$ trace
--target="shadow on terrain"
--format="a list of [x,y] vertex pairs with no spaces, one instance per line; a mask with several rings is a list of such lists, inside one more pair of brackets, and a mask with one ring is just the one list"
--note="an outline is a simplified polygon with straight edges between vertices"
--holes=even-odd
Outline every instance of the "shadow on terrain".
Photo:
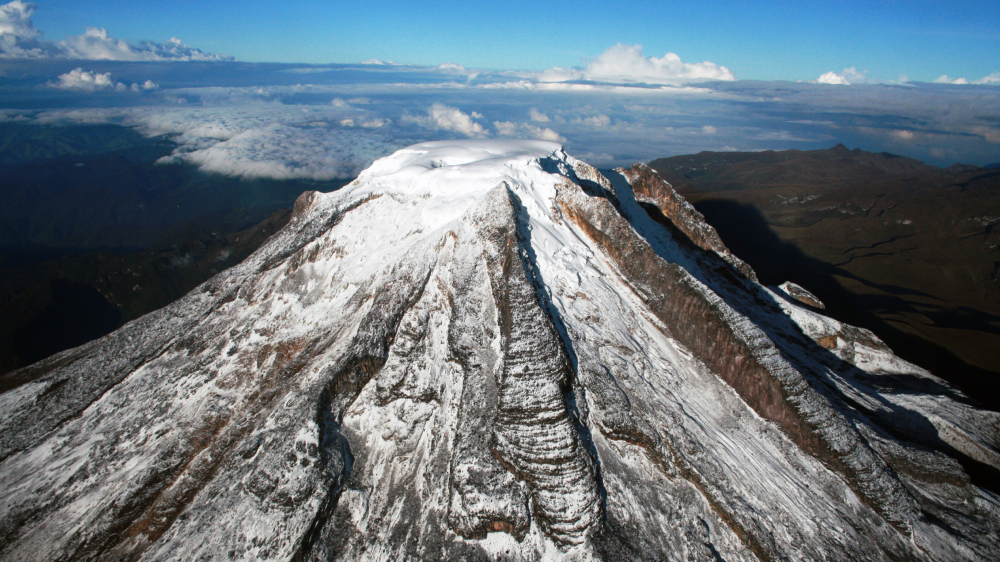
[[121,314],[96,290],[88,285],[63,279],[54,279],[49,282],[52,299],[47,306],[15,335],[13,345],[19,352],[22,365],[30,364],[63,350],[78,346],[109,333],[121,325]]
[[[970,457],[942,439],[936,426],[921,413],[904,408],[886,399],[874,390],[897,393],[916,393],[944,395],[958,401],[975,402],[956,395],[952,390],[932,381],[912,376],[873,376],[845,361],[804,335],[799,327],[782,314],[776,316],[783,320],[781,326],[771,326],[757,319],[739,298],[724,298],[735,310],[749,319],[774,342],[780,355],[809,380],[815,389],[833,402],[843,414],[917,448],[929,447],[947,454],[957,460],[975,485],[1000,495],[1000,470]],[[825,267],[833,267],[803,255],[795,246],[782,242],[767,226],[759,212],[751,206],[735,204],[742,215],[743,221],[729,221],[726,226],[741,234],[740,243],[755,247],[766,256],[802,266],[808,259]],[[823,358],[822,362],[850,381],[851,385],[890,412],[884,413],[859,404],[828,377],[805,364],[793,353],[789,353],[780,342],[804,346],[809,356]],[[701,256],[737,288],[750,289],[750,295],[762,309],[771,306],[754,289],[757,285],[746,281],[731,265],[712,253],[704,252]],[[641,206],[653,220],[665,228],[677,243],[699,252],[695,244],[654,206]],[[729,292],[729,288],[708,283],[711,288],[722,296]],[[769,285],[779,284],[758,271],[762,283]],[[998,378],[985,370],[984,379],[995,385]],[[836,296],[846,300],[855,295],[841,289]],[[983,397],[983,393],[972,393],[966,389],[968,396]],[[864,326],[839,317],[829,314],[848,323]],[[746,260],[732,245],[729,249]],[[988,400],[996,401],[995,394],[988,394]],[[817,382],[826,388],[815,388]],[[755,269],[757,264],[747,260]],[[926,365],[910,359],[922,367]]]
[[[980,405],[995,410],[1000,409],[1000,373],[970,365],[943,347],[894,327],[872,311],[876,310],[920,314],[930,318],[936,326],[1000,333],[990,322],[997,322],[996,318],[965,306],[957,312],[918,310],[901,295],[921,294],[909,289],[878,284],[858,277],[848,271],[808,256],[795,245],[784,242],[771,230],[762,214],[753,206],[731,201],[714,200],[697,203],[696,207],[716,229],[726,245],[738,256],[754,268],[764,285],[776,285],[788,280],[803,286],[818,297],[827,307],[824,313],[843,322],[871,330],[901,357],[924,368],[955,385]],[[836,280],[836,276],[852,279],[888,294],[878,295],[856,294],[845,289]]]

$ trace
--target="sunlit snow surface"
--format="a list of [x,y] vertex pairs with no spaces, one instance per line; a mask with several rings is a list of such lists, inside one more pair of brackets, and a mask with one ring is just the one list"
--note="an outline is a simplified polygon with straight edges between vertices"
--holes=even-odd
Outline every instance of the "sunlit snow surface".
[[[292,222],[243,263],[217,276],[177,302],[104,338],[35,365],[41,377],[0,396],[0,560],[60,560],[122,557],[149,560],[237,559],[738,560],[988,560],[1000,555],[1000,498],[971,483],[959,463],[941,450],[997,469],[998,415],[968,407],[958,393],[926,372],[897,358],[872,335],[816,314],[733,272],[718,256],[683,244],[639,206],[624,175],[607,179],[546,141],[442,141],[414,145],[379,160],[339,192],[302,196]],[[734,381],[743,371],[714,372],[717,356],[738,353],[762,371],[779,399],[767,406]],[[668,325],[670,307],[685,300],[712,312]],[[719,327],[712,345],[687,334],[709,320]]]

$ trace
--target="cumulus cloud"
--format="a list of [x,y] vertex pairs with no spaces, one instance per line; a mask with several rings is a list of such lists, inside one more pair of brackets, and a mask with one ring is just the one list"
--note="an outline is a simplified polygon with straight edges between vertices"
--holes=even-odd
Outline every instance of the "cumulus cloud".
[[1000,85],[1000,72],[993,72],[993,73],[974,82],[976,84]]
[[479,76],[479,72],[468,69],[462,65],[453,63],[443,63],[433,68],[441,73],[455,75],[464,75],[468,81],[472,81]]
[[181,61],[212,61],[233,60],[232,57],[207,53],[183,44],[179,39],[173,38],[163,44],[145,40],[136,45],[109,36],[107,30],[93,27],[87,28],[84,34],[67,38],[57,44],[40,40],[41,32],[34,28],[31,18],[36,8],[34,4],[15,0],[0,7],[0,58],[17,59],[42,59],[46,58],[63,59],[134,61],[176,60]]
[[130,87],[120,82],[114,82],[111,78],[111,72],[101,73],[87,71],[82,68],[77,68],[69,72],[59,76],[56,81],[49,84],[54,87],[66,90],[84,92],[111,91],[124,92],[128,91],[137,92],[157,90],[160,86],[151,80],[146,80],[143,84],[133,83]]
[[952,79],[947,75],[943,75],[932,81],[935,83],[958,84],[969,84],[968,80],[964,78],[960,78]]
[[710,135],[714,135],[718,132],[716,127],[710,125],[706,125],[701,128],[703,129],[702,130],[703,134]]
[[615,83],[637,83],[671,85],[695,81],[707,81],[716,80],[731,81],[735,80],[734,74],[727,68],[708,61],[697,63],[684,63],[676,53],[668,53],[661,58],[644,56],[642,46],[617,44],[604,52],[581,69],[570,69],[554,68],[539,74],[538,79],[543,82],[562,82],[574,80],[585,80]]
[[31,17],[37,7],[31,3],[26,3],[19,0],[15,0],[7,4],[0,6],[0,58],[44,58],[51,55],[52,46],[37,40],[43,33],[34,28]]
[[940,83],[962,85],[970,84],[985,85],[1000,85],[1000,72],[994,72],[987,76],[971,82],[964,77],[952,79],[947,75],[943,75],[932,81],[935,83]]
[[912,140],[915,136],[913,132],[908,130],[895,130],[890,133],[893,138],[904,141]]
[[536,139],[564,143],[568,140],[555,131],[549,128],[542,128],[529,123],[524,123],[518,124],[508,121],[501,122],[496,120],[493,124],[496,129],[499,136]]
[[857,71],[856,67],[849,67],[838,73],[832,71],[824,73],[814,81],[815,83],[833,85],[847,85],[864,83],[867,79],[866,77],[867,71]]
[[529,116],[532,121],[539,122],[550,122],[549,116],[544,113],[540,112],[536,107],[532,107],[529,112]]
[[137,61],[156,61],[165,60],[188,61],[211,61],[234,60],[230,57],[207,53],[183,44],[181,40],[174,38],[163,44],[147,41],[132,45],[125,41],[110,37],[106,29],[89,27],[83,35],[69,37],[58,44],[64,58],[96,60]]
[[427,117],[406,115],[401,119],[406,123],[413,123],[432,130],[442,130],[456,132],[469,137],[483,137],[488,136],[483,126],[475,121],[474,118],[483,118],[480,114],[474,112],[470,115],[454,107],[450,107],[440,103],[434,103],[427,111]]
[[100,90],[115,90],[124,91],[127,87],[121,83],[116,83],[112,81],[110,72],[100,74],[93,72],[85,71],[81,68],[77,68],[65,74],[59,76],[53,86],[61,89],[88,92],[92,92]]
[[601,114],[584,117],[579,117],[572,120],[571,123],[579,125],[583,125],[591,127],[606,127],[611,125],[611,118],[607,115]]

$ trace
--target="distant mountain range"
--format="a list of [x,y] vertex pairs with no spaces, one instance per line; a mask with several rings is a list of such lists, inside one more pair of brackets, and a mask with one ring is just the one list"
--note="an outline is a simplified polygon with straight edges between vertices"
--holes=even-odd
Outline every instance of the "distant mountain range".
[[736,153],[704,153],[655,160],[649,164],[702,212],[734,253],[752,266],[766,285],[791,280],[805,287],[825,302],[827,315],[873,330],[899,354],[956,383],[994,409],[1000,405],[1000,169],[956,165],[944,169],[888,153],[871,153],[839,145],[827,150]]

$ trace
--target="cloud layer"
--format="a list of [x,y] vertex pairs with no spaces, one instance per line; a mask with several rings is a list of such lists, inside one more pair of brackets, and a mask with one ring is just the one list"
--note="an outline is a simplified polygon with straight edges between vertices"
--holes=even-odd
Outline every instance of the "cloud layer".
[[[717,81],[694,86],[609,83],[547,83],[503,73],[484,74],[471,81],[459,71],[396,65],[313,65],[314,73],[291,72],[299,66],[275,64],[218,65],[213,73],[200,72],[199,65],[137,65],[129,63],[46,60],[4,63],[18,72],[9,74],[0,93],[0,108],[23,107],[26,99],[49,110],[0,110],[0,120],[22,123],[113,123],[133,127],[150,136],[165,135],[179,146],[163,163],[186,163],[210,172],[245,177],[328,179],[351,177],[375,159],[403,146],[422,141],[471,138],[527,138],[560,141],[570,153],[599,167],[612,167],[666,156],[706,151],[807,149],[826,148],[839,142],[866,150],[894,152],[944,166],[959,162],[982,164],[1000,161],[1000,87],[910,83],[906,86],[874,84],[830,86],[825,84]],[[64,91],[58,95],[39,95],[39,89],[57,87]],[[841,73],[847,82],[858,78],[846,70]]]
[[188,61],[233,61],[232,57],[207,53],[185,45],[179,39],[173,38],[165,44],[145,41],[136,46],[110,36],[104,28],[89,27],[83,35],[69,37],[58,43],[47,42],[40,39],[42,32],[34,28],[31,18],[36,8],[34,4],[16,0],[0,7],[0,58],[13,59],[65,59],[131,61],[160,61],[165,60]]

